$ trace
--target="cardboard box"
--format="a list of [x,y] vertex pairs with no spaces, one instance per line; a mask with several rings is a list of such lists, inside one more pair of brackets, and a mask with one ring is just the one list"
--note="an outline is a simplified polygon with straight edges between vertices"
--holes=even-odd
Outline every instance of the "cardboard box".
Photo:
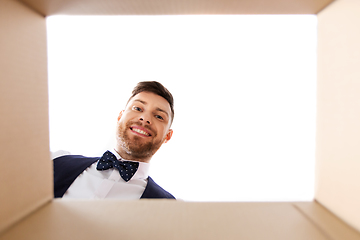
[[[0,0],[0,145],[0,239],[143,239],[261,239],[360,239],[360,175],[357,171],[360,167],[360,125],[360,72],[358,68],[360,61],[360,2],[356,0],[339,0],[332,2],[328,0],[243,0],[239,1],[221,0],[174,0],[162,1],[126,0],[122,1],[106,0],[99,1],[71,0]],[[52,169],[49,152],[46,41],[45,16],[57,14],[205,14],[318,14],[318,96],[316,161],[317,167],[315,201],[306,203],[197,203],[166,200],[114,201],[69,201],[52,199]]]
[[172,200],[122,201],[109,200],[101,201],[77,201],[55,200],[43,207],[4,233],[0,238],[9,240],[28,239],[109,239],[172,239],[176,240],[187,239],[207,239],[211,240],[224,239],[292,239],[296,240],[311,239],[321,240],[336,239],[343,239],[352,240],[359,239],[359,233],[349,227],[318,204],[314,203],[211,203],[195,202],[191,203]]

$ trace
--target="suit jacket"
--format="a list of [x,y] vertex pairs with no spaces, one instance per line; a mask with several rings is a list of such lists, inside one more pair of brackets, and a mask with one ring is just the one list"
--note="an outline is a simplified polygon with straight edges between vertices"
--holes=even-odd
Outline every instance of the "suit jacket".
[[[65,193],[70,186],[81,173],[92,164],[99,160],[101,157],[86,157],[79,155],[67,155],[56,158],[53,160],[54,178],[54,198],[61,198]],[[151,177],[148,177],[148,182],[142,195],[141,198],[160,198],[175,199],[175,197],[155,183]]]

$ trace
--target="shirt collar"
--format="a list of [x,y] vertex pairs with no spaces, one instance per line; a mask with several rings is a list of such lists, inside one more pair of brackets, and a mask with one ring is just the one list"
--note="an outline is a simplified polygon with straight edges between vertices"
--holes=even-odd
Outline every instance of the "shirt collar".
[[[149,175],[150,165],[150,163],[135,161],[132,162],[139,162],[139,166],[138,169],[132,178],[133,179],[147,179]],[[127,160],[122,158],[114,149],[110,150],[109,151],[114,154],[119,161],[130,161],[132,160]]]

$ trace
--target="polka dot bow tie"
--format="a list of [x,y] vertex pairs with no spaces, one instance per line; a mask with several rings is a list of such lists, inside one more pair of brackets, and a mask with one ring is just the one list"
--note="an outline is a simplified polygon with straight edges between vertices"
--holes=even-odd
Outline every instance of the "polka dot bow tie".
[[99,161],[97,165],[97,170],[101,170],[100,171],[109,169],[110,168],[117,168],[119,171],[121,177],[127,182],[131,179],[137,170],[140,163],[136,162],[126,161],[121,161],[117,160],[116,156],[109,151],[106,151]]

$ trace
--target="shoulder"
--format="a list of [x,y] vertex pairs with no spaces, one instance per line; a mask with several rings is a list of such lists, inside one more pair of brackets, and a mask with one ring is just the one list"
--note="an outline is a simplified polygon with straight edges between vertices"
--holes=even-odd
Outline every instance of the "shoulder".
[[87,157],[80,155],[63,155],[65,156],[58,157],[53,160],[54,173],[55,175],[62,174],[71,174],[81,172],[99,159],[101,158],[97,157]]
[[141,198],[162,198],[171,199],[175,199],[175,197],[167,191],[165,190],[161,187],[149,176],[148,179],[148,183],[143,194]]
[[92,164],[96,162],[96,161],[101,158],[87,157],[80,155],[64,155],[53,160],[53,169],[54,173],[53,177],[54,183],[54,197],[62,197],[66,191],[72,183],[77,177],[79,175],[88,167]]
[[100,157],[87,157],[80,155],[64,155],[53,159],[55,165],[56,164],[82,164],[93,163],[100,159]]

